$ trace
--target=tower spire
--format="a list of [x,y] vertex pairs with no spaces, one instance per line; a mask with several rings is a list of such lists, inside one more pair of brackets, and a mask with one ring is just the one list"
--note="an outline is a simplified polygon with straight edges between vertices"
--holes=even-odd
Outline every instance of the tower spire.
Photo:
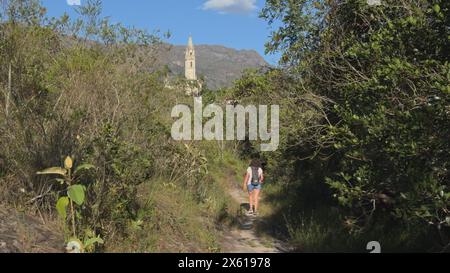
[[188,46],[188,48],[193,48],[194,47],[193,44],[192,35],[189,35]]
[[192,37],[190,34],[189,38],[185,56],[185,76],[187,80],[197,80],[196,73],[196,66],[195,49],[193,43]]

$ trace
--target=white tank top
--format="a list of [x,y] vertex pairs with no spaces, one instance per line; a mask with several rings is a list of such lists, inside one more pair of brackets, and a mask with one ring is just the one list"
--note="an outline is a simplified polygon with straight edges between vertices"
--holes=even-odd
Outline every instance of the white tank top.
[[[248,167],[247,172],[248,177],[247,184],[248,185],[252,184],[251,183],[252,173],[252,168],[250,167]],[[263,174],[263,170],[260,168],[258,168],[258,174],[260,178]]]

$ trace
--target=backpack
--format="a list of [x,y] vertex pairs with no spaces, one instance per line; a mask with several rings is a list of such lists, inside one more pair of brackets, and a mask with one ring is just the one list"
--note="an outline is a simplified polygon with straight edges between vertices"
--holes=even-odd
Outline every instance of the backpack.
[[251,184],[255,186],[259,186],[260,185],[259,168],[257,167],[251,167],[252,172],[251,183]]

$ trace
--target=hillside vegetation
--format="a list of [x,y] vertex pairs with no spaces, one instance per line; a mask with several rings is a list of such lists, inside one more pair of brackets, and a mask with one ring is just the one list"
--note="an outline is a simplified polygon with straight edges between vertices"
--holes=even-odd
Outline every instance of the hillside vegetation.
[[92,246],[86,251],[171,252],[203,251],[215,252],[220,250],[216,222],[227,217],[226,197],[219,182],[220,174],[212,176],[210,170],[215,165],[221,164],[220,147],[215,144],[199,148],[195,143],[182,143],[171,141],[170,130],[172,121],[170,113],[175,101],[192,105],[192,98],[186,97],[183,91],[166,90],[163,83],[164,73],[150,72],[153,58],[151,50],[147,50],[147,59],[138,58],[142,48],[151,49],[161,43],[163,37],[109,23],[107,19],[101,18],[101,1],[89,1],[78,9],[81,19],[73,20],[66,16],[58,19],[46,17],[44,8],[36,1],[2,1],[0,33],[0,104],[0,202],[19,211],[39,216],[42,221],[59,219],[60,225],[51,225],[52,230],[63,234],[66,241],[75,238]]
[[[280,105],[280,146],[276,152],[259,152],[259,141],[219,142],[214,141],[176,142],[171,137],[171,107],[182,103],[192,106],[193,99],[186,96],[183,90],[166,89],[165,84],[169,71],[161,68],[159,48],[165,43],[164,36],[114,24],[101,17],[101,0],[90,0],[78,9],[81,18],[48,18],[39,0],[6,0],[0,2],[0,207],[8,207],[0,216],[26,214],[35,223],[37,218],[49,228],[36,234],[61,235],[63,241],[77,239],[87,246],[86,252],[222,252],[222,231],[235,223],[239,204],[230,200],[228,186],[238,187],[248,159],[256,157],[263,159],[266,178],[261,213],[255,227],[257,235],[279,237],[299,252],[365,252],[368,241],[379,241],[383,252],[450,252],[450,2],[445,0],[383,0],[383,5],[369,6],[366,0],[268,0],[260,15],[275,29],[266,46],[268,53],[282,53],[280,67],[261,70],[249,70],[229,87],[214,91],[205,90],[202,101],[222,105],[233,99],[241,104]],[[36,244],[24,240],[29,246],[21,251],[34,251]]]

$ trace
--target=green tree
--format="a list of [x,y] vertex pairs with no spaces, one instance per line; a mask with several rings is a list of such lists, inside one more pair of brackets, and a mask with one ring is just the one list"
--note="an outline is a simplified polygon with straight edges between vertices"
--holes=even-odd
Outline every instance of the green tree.
[[[384,1],[382,6],[369,6],[366,1],[332,1],[273,0],[267,2],[261,16],[273,24],[282,25],[272,33],[271,41],[267,45],[267,52],[281,51],[283,68],[301,88],[295,88],[300,95],[306,90],[321,100],[320,107],[326,114],[317,125],[320,130],[309,131],[309,136],[297,134],[298,138],[308,139],[309,143],[292,138],[283,144],[296,150],[283,150],[284,161],[300,167],[303,173],[316,180],[316,189],[326,186],[329,190],[321,191],[322,199],[328,199],[333,194],[341,206],[340,213],[346,219],[344,223],[352,232],[368,233],[378,229],[380,233],[403,232],[407,236],[399,236],[397,240],[413,241],[422,248],[430,250],[448,250],[449,212],[449,170],[450,96],[449,29],[450,7],[448,1]],[[433,243],[418,240],[420,236],[430,239]],[[294,143],[303,143],[301,148]],[[309,151],[310,157],[302,154]]]

